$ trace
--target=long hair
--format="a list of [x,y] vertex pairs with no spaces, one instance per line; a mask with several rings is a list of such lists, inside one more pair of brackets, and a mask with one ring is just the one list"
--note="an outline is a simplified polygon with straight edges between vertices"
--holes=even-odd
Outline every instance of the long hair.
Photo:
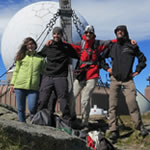
[[28,37],[26,38],[25,38],[21,46],[20,47],[19,51],[17,53],[15,59],[15,61],[22,60],[25,56],[27,49],[27,45],[29,41],[32,41],[35,45],[36,46],[35,49],[37,48],[37,44],[33,38],[29,37]]

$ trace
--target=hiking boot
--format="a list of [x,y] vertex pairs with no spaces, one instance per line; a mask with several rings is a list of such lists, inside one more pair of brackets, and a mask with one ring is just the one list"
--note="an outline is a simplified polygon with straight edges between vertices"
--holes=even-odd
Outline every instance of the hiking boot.
[[81,123],[80,126],[81,129],[84,129],[89,127],[88,123]]
[[147,129],[143,126],[141,126],[140,129],[140,135],[144,137],[148,135],[149,133]]
[[80,129],[81,128],[80,125],[81,127],[80,123],[81,124],[77,119],[72,121],[71,122],[71,127],[74,129]]
[[109,139],[114,141],[118,139],[119,137],[119,132],[117,131],[112,131],[109,136]]
[[77,119],[76,115],[72,116],[71,117],[72,122],[73,121]]

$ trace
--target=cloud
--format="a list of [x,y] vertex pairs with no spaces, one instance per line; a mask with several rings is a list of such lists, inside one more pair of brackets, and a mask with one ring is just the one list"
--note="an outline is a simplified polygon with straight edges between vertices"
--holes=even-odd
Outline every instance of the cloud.
[[[111,39],[115,37],[115,36],[113,32],[114,28],[118,25],[123,24],[127,25],[129,32],[130,36],[132,39],[141,40],[149,39],[150,37],[149,26],[150,28],[150,21],[149,17],[150,15],[150,11],[149,7],[150,5],[150,1],[146,0],[112,0],[80,0],[72,0],[72,8],[78,11],[88,22],[90,24],[94,25],[96,32],[97,38],[102,39]],[[0,3],[0,18],[1,22],[0,27],[0,35],[1,35],[8,22],[13,15],[20,9],[32,3],[40,1],[41,0],[30,0],[18,1],[15,4],[16,0],[8,0],[10,1],[5,1]]]
[[150,5],[150,1],[144,0],[116,0],[89,0],[83,1],[85,0],[78,2],[78,0],[77,1],[73,1],[73,5],[72,6],[80,12],[86,19],[89,23],[94,25],[96,30],[97,36],[106,39],[114,37],[113,31],[116,26],[121,24],[125,24],[128,26],[129,32],[132,37],[133,38],[137,40],[142,40],[146,39],[150,37],[149,26],[150,28],[150,19],[148,19],[150,15],[150,11],[149,7]]

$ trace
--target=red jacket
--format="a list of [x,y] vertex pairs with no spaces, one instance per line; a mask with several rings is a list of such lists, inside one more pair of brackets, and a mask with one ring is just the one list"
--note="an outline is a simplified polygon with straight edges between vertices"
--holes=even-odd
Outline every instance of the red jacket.
[[[81,48],[81,44],[79,45],[77,45],[71,44],[76,51],[80,56],[80,61],[82,61],[82,65],[81,63],[80,68],[84,67],[86,64],[86,62],[93,61],[91,62],[95,62],[97,61],[99,56],[102,51],[104,51],[104,50],[110,42],[111,41],[103,41],[99,40],[97,47],[97,50],[93,50],[93,52],[92,49],[95,39],[95,37],[89,41],[87,41],[85,35],[83,35],[82,38],[85,42],[84,49]],[[86,80],[92,79],[94,78],[98,78],[99,76],[99,68],[97,64],[93,64],[91,65],[90,65],[87,71],[86,76]],[[91,57],[89,54],[92,52],[92,53]],[[85,61],[85,65],[84,63]]]

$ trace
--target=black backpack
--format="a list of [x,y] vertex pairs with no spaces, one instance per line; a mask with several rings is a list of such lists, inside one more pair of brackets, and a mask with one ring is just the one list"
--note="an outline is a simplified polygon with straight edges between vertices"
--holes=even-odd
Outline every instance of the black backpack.
[[55,115],[55,118],[56,128],[66,132],[67,133],[71,135],[72,135],[72,131],[71,124],[69,120],[66,120],[59,116]]
[[50,113],[51,112],[47,109],[43,109],[39,111],[33,116],[33,118],[31,120],[31,124],[41,125],[46,126],[55,126],[55,122],[54,115]]

